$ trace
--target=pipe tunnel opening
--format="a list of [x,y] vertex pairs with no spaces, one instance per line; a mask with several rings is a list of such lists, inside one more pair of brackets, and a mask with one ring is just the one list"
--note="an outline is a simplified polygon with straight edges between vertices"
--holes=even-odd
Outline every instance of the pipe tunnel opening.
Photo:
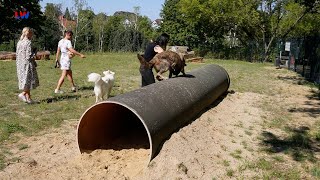
[[108,150],[110,149],[118,151],[125,149],[147,149],[149,153],[146,158],[146,159],[150,158],[151,150],[150,151],[151,143],[149,133],[142,120],[131,110],[123,105],[117,103],[111,102],[102,102],[91,107],[83,114],[80,120],[78,127],[78,145],[81,153],[85,152],[89,153],[97,149]]

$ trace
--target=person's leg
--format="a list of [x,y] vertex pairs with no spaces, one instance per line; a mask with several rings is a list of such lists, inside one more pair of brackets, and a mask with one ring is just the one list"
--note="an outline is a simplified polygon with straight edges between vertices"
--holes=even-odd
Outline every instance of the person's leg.
[[67,73],[67,77],[69,81],[70,81],[72,86],[71,90],[74,92],[78,91],[77,90],[75,85],[74,82],[72,74],[72,70],[69,70]]
[[144,70],[140,70],[140,71],[142,78],[142,87],[150,84],[155,83],[154,75],[153,74],[152,69],[142,69]]
[[26,101],[30,101],[31,99],[31,97],[30,90],[26,89],[25,88],[24,92],[26,99]]
[[141,87],[143,87],[147,85],[147,83],[144,77],[143,72],[141,72]]
[[71,82],[72,87],[76,87],[75,86],[72,74],[72,70],[68,70],[66,75],[67,75],[68,80]]
[[147,83],[150,84],[155,83],[155,80],[154,75],[152,69],[148,69],[147,72]]
[[18,96],[20,100],[21,100],[25,102],[27,102],[27,98],[26,95],[27,97],[27,92],[26,91],[28,90],[23,90]]
[[64,81],[64,79],[66,75],[68,70],[62,70],[62,73],[57,85],[56,90],[60,90],[61,87]]
[[146,83],[144,77],[144,69],[139,69],[139,70],[141,77],[141,87],[146,86]]
[[24,96],[26,96],[26,90],[23,90],[20,94]]
[[32,104],[36,102],[31,99],[31,94],[30,90],[24,90],[24,91],[26,95],[25,98],[26,96],[26,101],[24,101],[28,104]]

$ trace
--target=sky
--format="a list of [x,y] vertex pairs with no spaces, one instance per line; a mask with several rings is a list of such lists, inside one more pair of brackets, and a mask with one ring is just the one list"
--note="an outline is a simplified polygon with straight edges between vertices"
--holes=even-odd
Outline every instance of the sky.
[[[109,16],[114,14],[114,12],[119,11],[123,11],[134,12],[134,7],[139,5],[140,9],[140,15],[149,17],[152,20],[156,20],[154,19],[160,18],[160,12],[162,8],[162,6],[165,0],[86,0],[88,6],[93,10],[95,14],[97,14],[101,12],[105,13]],[[64,14],[64,12],[67,6],[70,12],[71,11],[73,10],[73,0],[43,0],[39,2],[43,10],[47,3],[62,4],[62,11]]]

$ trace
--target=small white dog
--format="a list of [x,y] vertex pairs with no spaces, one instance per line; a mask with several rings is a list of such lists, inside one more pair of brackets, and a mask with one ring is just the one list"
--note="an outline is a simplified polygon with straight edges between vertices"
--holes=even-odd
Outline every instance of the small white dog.
[[110,95],[111,91],[114,84],[114,80],[115,72],[113,72],[109,70],[105,71],[102,73],[106,76],[102,77],[102,80],[106,82],[107,84],[107,99]]
[[112,89],[114,82],[114,75],[115,73],[109,70],[103,72],[105,76],[103,78],[100,74],[96,73],[90,73],[88,76],[88,81],[91,82],[95,82],[94,91],[96,98],[96,103],[97,103],[104,100],[104,96],[107,95],[106,99],[107,98],[108,98]]

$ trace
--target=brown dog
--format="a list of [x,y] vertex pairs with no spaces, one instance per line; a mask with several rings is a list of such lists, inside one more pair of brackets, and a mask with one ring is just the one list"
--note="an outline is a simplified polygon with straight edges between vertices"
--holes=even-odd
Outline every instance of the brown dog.
[[186,64],[184,58],[175,52],[169,51],[165,51],[155,55],[153,59],[152,59],[148,62],[144,59],[143,55],[138,54],[137,56],[140,62],[140,69],[154,67],[157,73],[156,78],[156,79],[160,81],[168,78],[165,77],[161,75],[169,70],[169,78],[171,78],[173,73],[176,77],[180,72],[185,76],[184,67]]

